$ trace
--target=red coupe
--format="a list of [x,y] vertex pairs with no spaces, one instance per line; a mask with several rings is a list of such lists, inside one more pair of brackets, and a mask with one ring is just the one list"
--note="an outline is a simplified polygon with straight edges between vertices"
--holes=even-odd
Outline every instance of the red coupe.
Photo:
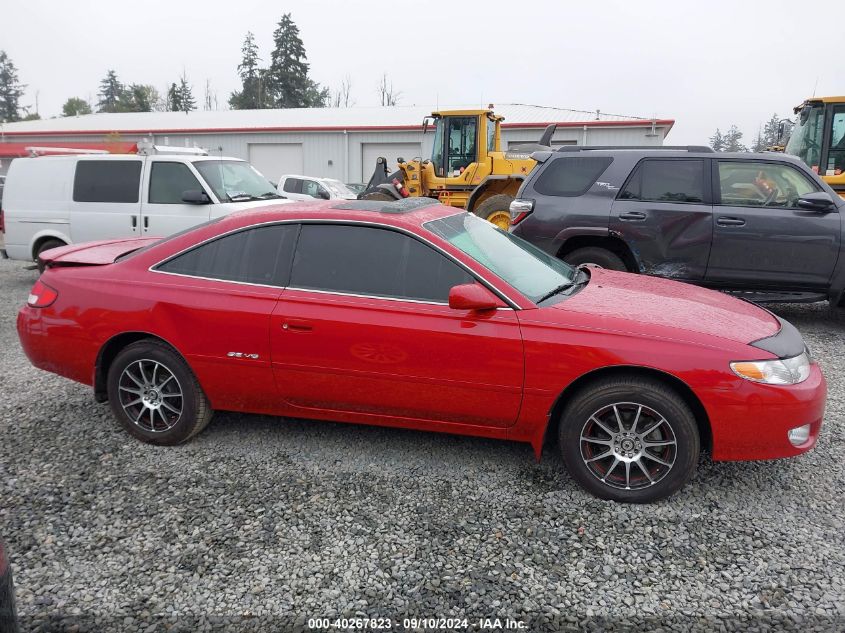
[[187,440],[206,427],[215,409],[440,431],[529,442],[539,458],[545,439],[556,436],[568,471],[584,487],[600,497],[631,502],[649,502],[676,492],[692,476],[702,447],[716,460],[751,460],[795,456],[814,447],[822,422],[827,386],[796,328],[765,310],[726,295],[682,283],[595,268],[576,269],[471,214],[427,201],[413,200],[395,203],[361,201],[300,203],[231,215],[169,238],[109,241],[56,248],[41,255],[46,269],[17,318],[22,347],[35,366],[92,386],[96,400],[109,402],[116,418],[135,438],[170,446]]

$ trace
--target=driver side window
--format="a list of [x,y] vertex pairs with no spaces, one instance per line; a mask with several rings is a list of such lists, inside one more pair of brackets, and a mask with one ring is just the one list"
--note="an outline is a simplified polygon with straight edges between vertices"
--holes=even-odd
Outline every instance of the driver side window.
[[727,161],[718,161],[719,188],[722,206],[742,206],[784,208],[797,208],[798,198],[809,193],[820,191],[819,187],[790,165],[749,161],[735,162]]

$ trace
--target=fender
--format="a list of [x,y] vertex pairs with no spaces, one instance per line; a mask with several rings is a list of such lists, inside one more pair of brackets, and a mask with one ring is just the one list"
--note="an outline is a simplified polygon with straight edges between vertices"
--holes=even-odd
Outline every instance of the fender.
[[567,227],[562,230],[552,239],[551,244],[553,253],[558,253],[567,240],[577,236],[608,237],[611,235],[608,226],[577,226],[573,227]]
[[526,176],[513,174],[514,175],[488,175],[483,181],[477,185],[471,194],[467,202],[466,210],[471,210],[474,206],[479,196],[486,190],[486,186],[490,181],[513,180],[524,181]]
[[55,238],[60,240],[67,244],[72,244],[72,241],[68,235],[59,230],[50,228],[52,229],[46,229],[39,231],[33,235],[28,245],[28,252],[31,258],[34,258],[34,251],[36,243],[46,238]]

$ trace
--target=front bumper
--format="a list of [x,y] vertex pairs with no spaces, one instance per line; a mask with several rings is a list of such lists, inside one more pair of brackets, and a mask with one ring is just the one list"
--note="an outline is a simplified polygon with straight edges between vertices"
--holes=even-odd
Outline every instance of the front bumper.
[[[765,385],[743,380],[735,391],[710,391],[703,400],[710,422],[712,434],[712,460],[722,461],[766,460],[797,456],[810,450],[815,446],[821,429],[827,391],[826,382],[817,364],[812,364],[809,378],[795,385]],[[810,435],[806,442],[795,447],[788,439],[789,430],[806,424],[810,424]]]

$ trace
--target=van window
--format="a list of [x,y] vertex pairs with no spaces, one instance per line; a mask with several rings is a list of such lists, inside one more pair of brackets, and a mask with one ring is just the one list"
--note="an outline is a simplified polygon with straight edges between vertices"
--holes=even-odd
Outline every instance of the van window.
[[153,204],[182,204],[183,193],[188,190],[203,190],[196,178],[185,163],[156,161],[152,163],[149,190],[149,202]]
[[283,186],[283,191],[290,193],[302,193],[302,180],[297,178],[287,178]]
[[593,157],[566,157],[553,160],[538,178],[534,187],[537,192],[544,195],[563,197],[575,197],[580,196],[590,189],[611,163],[613,159],[608,157]]
[[141,160],[78,160],[76,167],[73,194],[73,200],[77,202],[125,203],[137,203],[139,199]]
[[649,159],[642,161],[620,195],[620,199],[648,201],[701,203],[704,198],[704,160],[688,159],[661,160]]

